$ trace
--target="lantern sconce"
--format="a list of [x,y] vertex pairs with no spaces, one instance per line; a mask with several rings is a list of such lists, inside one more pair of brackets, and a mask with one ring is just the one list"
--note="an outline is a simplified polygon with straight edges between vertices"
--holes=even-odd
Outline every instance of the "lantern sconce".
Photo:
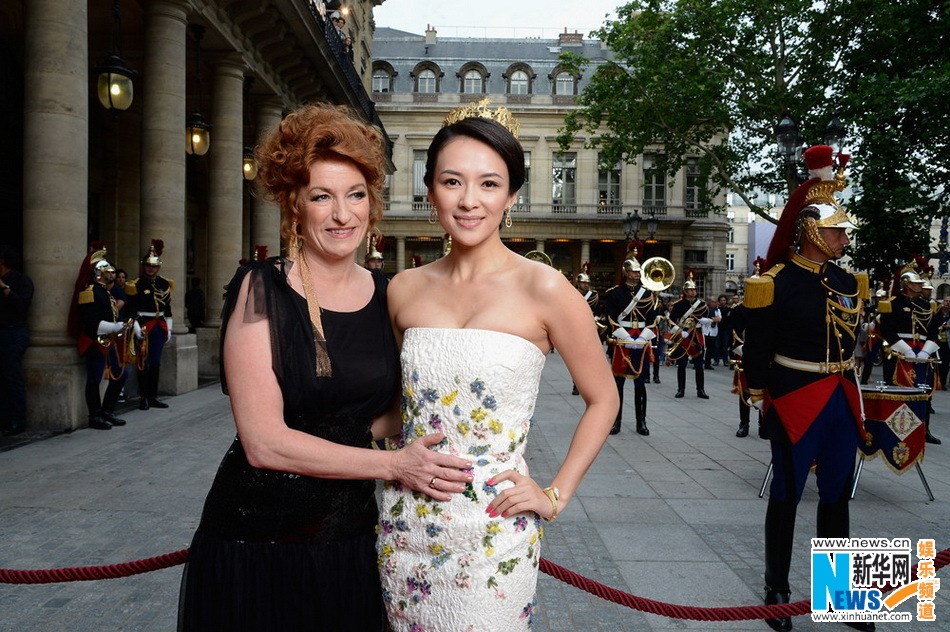
[[120,4],[119,0],[114,0],[112,11],[113,20],[110,51],[108,56],[94,69],[98,76],[97,83],[97,92],[98,98],[103,107],[114,112],[127,110],[131,105],[134,96],[132,78],[138,73],[127,66],[120,53],[119,46],[119,40],[121,33],[121,23]]
[[213,126],[203,118],[200,112],[201,108],[202,96],[200,61],[200,45],[205,32],[205,27],[198,25],[190,25],[190,29],[194,35],[196,43],[195,50],[195,82],[198,106],[195,111],[188,119],[186,125],[186,154],[201,156],[206,154],[210,147],[210,132]]

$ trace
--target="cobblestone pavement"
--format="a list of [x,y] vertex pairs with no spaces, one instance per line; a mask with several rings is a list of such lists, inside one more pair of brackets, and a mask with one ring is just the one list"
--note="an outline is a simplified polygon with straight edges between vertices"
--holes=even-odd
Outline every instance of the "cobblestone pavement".
[[[764,501],[757,496],[769,460],[768,443],[751,437],[736,439],[736,399],[728,393],[732,372],[720,367],[707,373],[708,402],[694,397],[691,371],[686,399],[674,400],[674,369],[661,370],[662,384],[649,384],[649,438],[633,433],[633,396],[627,396],[624,431],[610,439],[563,517],[547,527],[542,553],[549,560],[620,590],[668,603],[705,606],[735,606],[761,603]],[[216,385],[169,399],[169,410],[124,411],[128,426],[104,432],[86,429],[54,436],[29,434],[0,441],[0,568],[32,569],[121,563],[187,547],[215,470],[234,432],[228,405]],[[32,586],[0,585],[0,629],[21,632],[174,631],[181,567],[121,579]],[[898,476],[886,469],[880,458],[866,462],[852,510],[852,536],[936,538],[938,551],[950,545],[950,443],[929,447],[923,469],[937,500],[930,503],[915,472]],[[644,630],[768,630],[763,622],[695,622],[640,613],[600,599],[541,574],[536,632]],[[567,450],[583,401],[571,393],[571,379],[556,352],[548,357],[529,445],[529,464],[537,480],[549,481]],[[792,573],[793,600],[807,599],[810,582],[807,552],[815,526],[816,489],[811,478],[799,510]],[[950,630],[950,588],[937,594],[937,623],[878,627],[883,632],[907,629]],[[933,433],[950,440],[950,393],[936,393]],[[840,624],[814,625],[807,616],[795,618],[795,630],[848,630]]]

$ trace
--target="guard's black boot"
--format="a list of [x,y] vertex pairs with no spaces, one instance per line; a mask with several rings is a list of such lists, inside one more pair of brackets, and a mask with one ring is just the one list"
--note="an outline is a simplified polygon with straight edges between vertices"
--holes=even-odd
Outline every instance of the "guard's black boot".
[[681,365],[677,364],[677,391],[674,397],[677,398],[681,398],[685,395],[686,373],[686,369],[685,365]]
[[[791,560],[796,512],[796,504],[792,501],[779,501],[770,497],[765,520],[765,605],[789,603],[790,597],[788,577]],[[791,617],[783,617],[774,619],[765,619],[766,624],[774,630],[784,632],[792,629]]]
[[928,414],[928,418],[925,423],[926,427],[926,432],[925,439],[926,443],[939,445],[943,442],[940,439],[931,434],[930,429],[930,420]]
[[703,399],[709,399],[709,396],[703,391],[701,390],[697,392],[697,397]]
[[644,388],[643,393],[635,392],[636,431],[639,435],[648,436],[650,433],[646,423],[647,394]]
[[609,434],[614,435],[619,434],[621,427],[621,419],[617,418],[614,423],[609,433]]
[[120,418],[118,418],[111,412],[103,410],[100,414],[101,418],[106,421],[113,426],[122,426],[126,425],[126,421]]
[[741,438],[748,436],[749,432],[750,420],[749,407],[740,398],[739,405],[739,412],[740,424],[735,436]]
[[695,369],[695,376],[697,392],[697,397],[703,399],[709,399],[709,396],[705,393],[704,386],[704,371],[701,363],[697,363]]
[[817,509],[816,532],[816,538],[847,538],[849,534],[849,500],[848,491],[850,487],[850,478],[842,493],[843,498],[837,502],[831,503],[819,501]]
[[169,408],[169,405],[161,401],[156,398],[148,399],[148,405],[153,408],[158,408],[162,409]]
[[149,408],[149,403],[147,398],[145,397],[140,397],[139,400],[139,406],[138,406],[140,410],[148,410]]
[[108,430],[112,428],[112,425],[98,414],[91,414],[88,419],[88,425],[90,428],[102,430]]
[[[778,591],[772,590],[769,586],[765,586],[765,605],[786,604],[790,602],[790,591]],[[792,621],[790,617],[784,617],[775,619],[765,619],[765,622],[770,628],[779,632],[786,632],[793,629]]]

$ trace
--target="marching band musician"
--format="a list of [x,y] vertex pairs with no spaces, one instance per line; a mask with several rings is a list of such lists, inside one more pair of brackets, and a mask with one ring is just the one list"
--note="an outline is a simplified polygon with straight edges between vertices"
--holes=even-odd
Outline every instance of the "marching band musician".
[[149,248],[149,252],[143,260],[143,276],[128,282],[126,286],[126,293],[128,297],[127,310],[138,321],[144,336],[140,350],[138,375],[139,385],[139,410],[147,410],[151,408],[168,408],[168,404],[157,399],[160,361],[165,344],[171,339],[173,327],[171,304],[171,295],[174,288],[174,282],[159,275],[162,262],[160,258],[163,250],[163,240],[153,239]]
[[[598,325],[598,330],[602,326],[598,320],[596,311],[599,303],[599,295],[597,291],[590,288],[590,279],[589,275],[586,271],[577,274],[575,277],[575,286],[582,295],[590,307]],[[572,384],[572,395],[579,395],[579,392],[575,384]],[[585,270],[588,264],[584,264]]]
[[[119,310],[113,297],[106,288],[106,274],[114,271],[114,267],[105,259],[107,249],[98,241],[84,260],[80,269],[74,303],[77,307],[70,314],[71,332],[78,335],[77,348],[84,361],[86,369],[85,397],[88,413],[88,427],[107,431],[113,427],[126,425],[126,421],[115,416],[114,410],[126,376],[115,342],[118,335],[130,336],[132,327],[118,320]],[[100,383],[104,376],[109,380],[104,396],[100,397]]]
[[[736,432],[736,437],[741,438],[748,436],[750,424],[750,395],[742,361],[746,323],[746,309],[741,298],[739,302],[733,305],[730,316],[732,324],[730,347],[730,359],[733,366],[733,387],[731,392],[738,395],[740,424]],[[754,261],[754,275],[750,278],[759,278],[762,266],[766,262],[761,256]],[[761,425],[761,412],[758,419]]]
[[881,300],[887,298],[886,290],[880,289],[875,292],[875,304],[866,306],[866,318],[862,326],[867,332],[860,383],[864,385],[868,384],[874,365],[881,350],[883,342],[880,333],[880,315],[877,307]]
[[[833,149],[823,145],[808,148],[804,155],[811,177],[794,191],[784,209],[768,251],[765,274],[745,282],[746,335],[742,362],[750,393],[750,403],[762,408],[764,435],[770,439],[774,471],[765,523],[765,604],[789,603],[789,579],[796,512],[810,467],[815,463],[818,483],[817,537],[840,538],[849,537],[849,493],[858,441],[865,437],[860,393],[855,372],[853,354],[862,305],[869,293],[867,275],[854,275],[834,264],[849,242],[846,229],[854,227],[833,192],[845,189],[843,170],[849,156],[838,154],[840,173],[833,178]],[[765,620],[773,630],[792,630],[791,618]],[[872,623],[847,623],[851,628],[873,630]]]
[[708,315],[708,308],[705,301],[697,296],[696,284],[691,275],[684,283],[681,298],[671,306],[669,318],[671,322],[669,348],[667,352],[667,364],[677,364],[677,389],[674,398],[683,398],[685,394],[686,380],[686,367],[689,362],[693,362],[698,399],[710,399],[704,390],[704,348],[705,342],[701,327],[712,322]]
[[634,249],[623,263],[624,284],[611,287],[605,294],[605,310],[608,321],[608,351],[621,405],[610,434],[619,434],[622,420],[623,391],[626,380],[634,380],[635,398],[636,432],[645,436],[650,435],[646,422],[647,396],[645,383],[652,357],[651,340],[656,337],[656,320],[660,313],[659,298],[641,284],[641,268]]
[[[919,276],[915,269],[915,264],[910,264],[901,269],[899,294],[892,299],[879,301],[878,310],[880,314],[881,336],[888,345],[886,353],[890,356],[886,366],[890,371],[885,371],[885,378],[889,384],[908,387],[927,384],[931,398],[935,385],[939,330],[940,320],[933,309],[931,302],[922,296],[925,279]],[[926,423],[926,443],[937,444],[942,442],[930,432],[930,412],[924,422]]]

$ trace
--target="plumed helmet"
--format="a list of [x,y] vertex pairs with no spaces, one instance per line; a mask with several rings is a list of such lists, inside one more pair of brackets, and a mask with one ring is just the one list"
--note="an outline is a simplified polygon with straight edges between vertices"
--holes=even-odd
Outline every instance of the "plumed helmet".
[[152,239],[150,244],[148,253],[143,260],[143,264],[148,265],[161,266],[162,264],[160,257],[163,251],[164,242],[160,239]]
[[576,275],[576,282],[581,283],[590,283],[590,278],[588,274],[582,272]]

